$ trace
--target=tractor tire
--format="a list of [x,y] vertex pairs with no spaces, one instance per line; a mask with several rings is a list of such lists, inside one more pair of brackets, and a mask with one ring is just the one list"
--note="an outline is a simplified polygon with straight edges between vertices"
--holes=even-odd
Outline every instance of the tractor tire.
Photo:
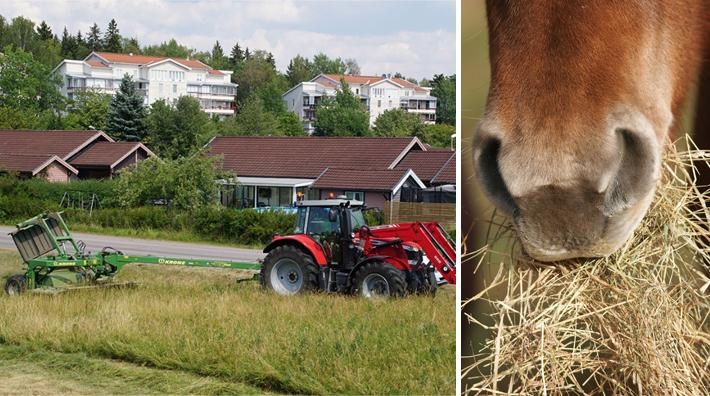
[[358,294],[366,298],[377,298],[402,297],[406,295],[407,291],[407,285],[405,273],[388,263],[380,261],[372,261],[365,264],[358,268],[353,276],[353,293]]
[[6,294],[9,296],[16,296],[21,294],[26,291],[27,287],[26,279],[25,274],[18,274],[10,277],[6,281],[4,289]]
[[319,285],[318,278],[319,270],[312,257],[295,246],[289,245],[285,245],[274,248],[265,258],[260,273],[262,286],[272,290],[281,295],[291,295],[318,289]]

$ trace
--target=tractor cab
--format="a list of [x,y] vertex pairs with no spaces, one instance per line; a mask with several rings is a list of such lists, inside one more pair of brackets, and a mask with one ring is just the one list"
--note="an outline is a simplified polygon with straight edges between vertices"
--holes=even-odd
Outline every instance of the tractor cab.
[[363,213],[364,206],[363,202],[340,198],[336,199],[301,201],[297,203],[297,217],[294,233],[308,235],[322,246],[331,265],[338,265],[353,266],[356,259],[353,255],[353,240],[355,235],[361,227],[366,225]]

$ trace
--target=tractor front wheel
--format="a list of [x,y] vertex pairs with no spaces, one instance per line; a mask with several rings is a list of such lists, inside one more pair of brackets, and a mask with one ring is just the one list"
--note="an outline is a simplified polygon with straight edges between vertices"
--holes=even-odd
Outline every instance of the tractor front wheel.
[[373,261],[365,264],[358,268],[353,277],[353,292],[358,293],[362,296],[368,298],[402,297],[406,294],[407,286],[405,273],[387,262]]
[[284,245],[275,248],[265,257],[261,270],[261,282],[264,287],[269,288],[282,295],[291,295],[318,288],[318,268],[311,257],[295,246],[289,245]]
[[25,274],[17,274],[19,275],[14,275],[8,278],[5,284],[5,288],[4,289],[7,295],[11,296],[15,296],[21,294],[26,290],[27,286]]

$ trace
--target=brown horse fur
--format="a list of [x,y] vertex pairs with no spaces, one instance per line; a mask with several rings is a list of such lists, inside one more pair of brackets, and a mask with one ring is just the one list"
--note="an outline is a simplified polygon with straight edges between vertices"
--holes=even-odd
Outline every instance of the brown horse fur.
[[524,248],[532,257],[544,261],[608,255],[620,247],[630,236],[648,209],[659,175],[662,152],[678,119],[680,109],[694,80],[701,75],[696,135],[704,137],[710,148],[710,124],[707,113],[710,84],[709,60],[702,66],[708,52],[710,31],[710,0],[545,0],[488,0],[487,4],[491,70],[491,83],[485,117],[479,124],[474,139],[474,167],[484,189],[493,202],[512,217]]

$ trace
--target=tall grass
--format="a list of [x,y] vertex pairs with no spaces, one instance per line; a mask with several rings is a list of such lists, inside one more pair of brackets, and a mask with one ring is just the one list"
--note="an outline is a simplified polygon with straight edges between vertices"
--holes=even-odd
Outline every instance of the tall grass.
[[[332,393],[381,394],[452,394],[455,388],[455,308],[453,287],[442,288],[435,298],[417,297],[384,301],[371,301],[349,296],[318,294],[281,297],[262,290],[257,282],[235,282],[239,278],[248,278],[252,273],[212,269],[170,268],[134,265],[124,268],[119,275],[120,280],[141,282],[138,288],[80,290],[54,295],[25,294],[17,298],[0,297],[0,344],[21,346],[39,350],[66,353],[84,353],[91,357],[116,359],[155,368],[175,370],[244,385],[268,392],[321,394]],[[15,254],[3,253],[0,259],[0,273],[16,271],[18,261]]]
[[[570,260],[553,264],[536,262],[521,254],[513,228],[506,220],[494,219],[491,226],[489,245],[463,258],[475,260],[478,266],[476,274],[490,273],[484,288],[462,306],[478,304],[478,311],[467,311],[468,327],[484,334],[484,341],[464,358],[463,380],[466,394],[542,394],[557,395],[595,393],[626,395],[661,394],[710,395],[710,279],[707,265],[710,261],[708,192],[695,185],[695,166],[706,167],[710,153],[695,150],[680,153],[670,152],[665,160],[663,178],[649,212],[631,239],[616,253],[606,258]],[[502,251],[495,248],[502,239],[510,250]]]

